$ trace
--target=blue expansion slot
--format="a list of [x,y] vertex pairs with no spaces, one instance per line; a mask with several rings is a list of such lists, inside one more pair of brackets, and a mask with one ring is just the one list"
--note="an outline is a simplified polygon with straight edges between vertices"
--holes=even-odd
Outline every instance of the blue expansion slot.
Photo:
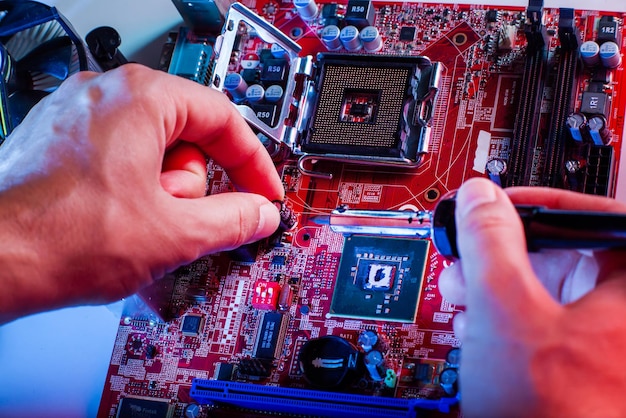
[[266,412],[293,413],[304,415],[313,415],[317,417],[352,417],[357,418],[376,417],[404,417],[408,418],[417,417],[420,409],[438,410],[444,413],[448,413],[451,407],[459,402],[457,398],[442,398],[438,400],[389,398],[301,389],[286,388],[234,382],[202,379],[194,379],[190,394],[193,399],[203,405],[225,405]]

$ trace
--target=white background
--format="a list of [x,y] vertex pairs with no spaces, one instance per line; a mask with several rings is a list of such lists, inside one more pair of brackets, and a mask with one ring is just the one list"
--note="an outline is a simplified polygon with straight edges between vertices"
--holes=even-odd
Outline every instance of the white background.
[[[118,325],[121,309],[121,302],[110,306],[72,308],[28,317],[0,327],[0,417],[74,417],[95,416],[98,406]],[[83,38],[91,29],[100,26],[112,26],[120,32],[123,42],[120,50],[131,59],[153,67],[157,64],[160,50],[168,32],[180,24],[181,20],[170,0],[51,0],[45,3],[57,6],[60,12],[65,15]],[[563,7],[586,8],[591,6],[599,10],[626,11],[626,0],[596,0],[592,2],[579,0],[546,1],[546,7]],[[489,1],[481,4],[526,6],[526,1]],[[622,159],[626,168],[626,158]]]

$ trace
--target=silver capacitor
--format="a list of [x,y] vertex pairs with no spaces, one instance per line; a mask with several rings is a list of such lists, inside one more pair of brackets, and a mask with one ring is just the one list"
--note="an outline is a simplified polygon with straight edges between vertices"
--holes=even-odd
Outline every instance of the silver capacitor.
[[360,39],[362,43],[364,49],[369,52],[377,52],[381,50],[383,46],[382,38],[377,28],[373,26],[367,26],[361,30],[360,35]]
[[229,73],[224,80],[224,89],[228,91],[235,100],[236,101],[243,100],[246,96],[246,91],[248,88],[247,84],[240,74],[236,73]]
[[384,360],[383,356],[381,352],[376,350],[372,350],[365,355],[364,360],[365,366],[372,380],[377,381],[383,381],[386,373],[386,369],[384,365]]
[[359,30],[354,26],[349,25],[340,30],[340,38],[341,42],[346,50],[354,52],[360,50],[362,46],[359,34]]
[[337,26],[333,25],[329,25],[324,27],[321,33],[321,37],[322,41],[329,50],[336,50],[342,48],[342,43],[340,39],[340,30]]
[[600,46],[594,41],[587,41],[580,45],[579,51],[581,58],[585,66],[590,67],[597,66],[600,62],[600,56],[599,54],[600,50]]
[[606,119],[600,115],[596,115],[588,119],[587,125],[589,133],[595,145],[608,145],[611,141],[611,134],[609,128],[608,130]]
[[314,0],[294,0],[294,5],[300,16],[305,20],[311,21],[315,19],[319,13],[319,9],[317,5]]
[[251,103],[255,103],[260,101],[264,99],[265,94],[265,90],[261,85],[257,84],[253,84],[246,89],[246,99]]
[[265,94],[265,99],[269,102],[278,102],[283,96],[284,92],[283,88],[279,85],[271,85],[266,89]]
[[610,69],[614,69],[620,66],[621,62],[621,55],[619,46],[614,42],[609,41],[604,43],[600,46],[599,53],[601,62],[603,66]]
[[569,130],[572,137],[575,141],[579,142],[583,142],[583,134],[582,130],[585,125],[587,121],[585,115],[581,113],[574,113],[570,114],[566,120],[566,125]]

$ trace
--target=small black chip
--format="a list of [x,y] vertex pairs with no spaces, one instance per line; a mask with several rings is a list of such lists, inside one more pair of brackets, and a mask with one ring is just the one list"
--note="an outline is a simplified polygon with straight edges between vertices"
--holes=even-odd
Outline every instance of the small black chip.
[[614,20],[612,16],[603,16],[598,24],[598,31],[597,40],[599,44],[610,41],[617,43],[618,26],[618,22]]
[[204,321],[202,316],[194,315],[188,315],[184,317],[181,330],[182,330],[183,335],[190,336],[195,336],[199,335],[200,330]]
[[272,59],[265,62],[261,75],[261,80],[264,82],[279,82],[284,80],[286,73],[287,65],[287,61],[283,60]]
[[375,21],[375,11],[372,3],[368,0],[349,0],[346,10],[345,17],[344,19],[347,25],[353,25],[360,29],[365,27],[374,25]]
[[485,15],[485,20],[488,22],[493,23],[497,21],[498,15],[497,11],[495,10],[488,10]]
[[403,27],[400,29],[399,40],[405,42],[410,42],[414,41],[416,32],[416,28],[414,27]]
[[262,104],[260,105],[256,105],[252,106],[252,108],[256,114],[257,118],[267,125],[273,127],[276,123],[277,109],[277,105]]
[[170,418],[173,414],[174,410],[168,402],[163,400],[155,399],[135,398],[127,397],[121,399],[117,411],[116,418]]
[[608,102],[608,97],[606,93],[602,92],[595,92],[585,91],[582,96],[581,112],[588,114],[593,114],[606,115]]
[[266,312],[263,316],[257,335],[256,343],[254,349],[254,357],[264,359],[274,359],[277,355],[277,351],[279,342],[279,338],[282,332],[283,314],[274,312]]

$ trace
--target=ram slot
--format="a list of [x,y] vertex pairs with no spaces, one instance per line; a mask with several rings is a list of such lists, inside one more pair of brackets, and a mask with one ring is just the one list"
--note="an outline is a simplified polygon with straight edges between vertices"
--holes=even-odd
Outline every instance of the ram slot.
[[553,187],[563,187],[563,178],[566,140],[565,127],[567,115],[571,113],[573,97],[577,81],[579,56],[578,50],[579,36],[575,23],[574,9],[560,9],[559,22],[560,60],[558,64],[558,71],[555,84],[555,92],[547,139],[544,144],[545,156],[545,163],[542,176],[542,185]]
[[522,98],[518,110],[510,152],[508,173],[505,184],[509,186],[530,185],[531,177],[537,165],[536,155],[539,129],[539,123],[542,95],[544,87],[547,64],[547,52],[542,21],[542,1],[531,0],[527,12],[527,21],[525,30],[527,41],[527,54],[524,71],[521,91],[526,92],[526,96]]

